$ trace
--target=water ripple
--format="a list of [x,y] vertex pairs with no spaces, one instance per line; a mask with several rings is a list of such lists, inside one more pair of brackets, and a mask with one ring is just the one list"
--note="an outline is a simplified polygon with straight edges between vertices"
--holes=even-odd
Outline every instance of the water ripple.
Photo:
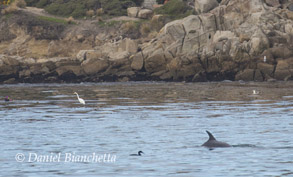
[[[293,132],[292,83],[236,83],[232,82],[216,83],[164,83],[130,82],[131,83],[73,84],[65,84],[55,85],[45,84],[32,85],[28,84],[0,86],[0,97],[8,95],[14,100],[10,102],[0,101],[0,120],[1,124],[0,137],[2,155],[0,159],[2,167],[0,176],[128,176],[191,176],[292,176],[293,143],[291,139]],[[60,153],[63,157],[68,153],[79,155],[102,154],[109,153],[117,156],[116,163],[103,163],[79,162],[64,163],[28,162],[18,163],[15,159],[16,153],[22,153],[28,158],[29,153],[35,153],[41,155],[56,155]],[[230,143],[232,148],[215,149],[211,151],[201,146],[208,138],[204,130],[210,130],[218,140]],[[81,105],[73,94],[76,90],[85,101],[86,105]],[[140,157],[130,157],[129,154],[135,153],[140,150],[146,152]],[[255,87],[262,92],[256,97],[251,95]]]

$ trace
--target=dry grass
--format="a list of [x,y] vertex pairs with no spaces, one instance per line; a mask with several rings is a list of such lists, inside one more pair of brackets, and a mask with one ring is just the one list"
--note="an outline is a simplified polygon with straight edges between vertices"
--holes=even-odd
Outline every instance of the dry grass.
[[14,1],[6,8],[1,11],[1,14],[4,14],[2,15],[7,14],[13,13],[19,10],[17,9],[19,8],[25,8],[26,6],[26,2],[23,0],[16,0]]
[[17,8],[16,4],[13,3],[6,8],[1,11],[1,14],[4,14],[2,15],[7,14],[13,13],[17,11],[18,11],[18,6]]
[[136,26],[134,22],[133,21],[129,21],[129,22],[124,23],[122,26],[123,31],[128,32],[130,32],[136,29]]
[[23,0],[15,0],[11,5],[15,3],[17,7],[21,8],[25,8],[26,6],[26,2]]
[[66,21],[68,24],[72,24],[75,23],[74,20],[75,19],[71,16],[67,18]]
[[96,14],[97,16],[101,16],[105,13],[104,12],[103,8],[100,8],[96,10]]
[[148,38],[152,39],[156,37],[158,34],[158,32],[156,31],[152,31],[148,34]]
[[140,31],[141,35],[146,36],[151,32],[151,28],[149,23],[145,23],[140,26]]
[[102,17],[99,16],[95,19],[99,21],[97,22],[103,22],[104,21]]
[[89,10],[86,12],[86,16],[91,17],[93,17],[95,14],[94,10]]
[[164,20],[164,16],[160,15],[157,15],[152,18],[150,23],[151,23],[152,30],[159,31],[160,31],[161,28],[165,25]]

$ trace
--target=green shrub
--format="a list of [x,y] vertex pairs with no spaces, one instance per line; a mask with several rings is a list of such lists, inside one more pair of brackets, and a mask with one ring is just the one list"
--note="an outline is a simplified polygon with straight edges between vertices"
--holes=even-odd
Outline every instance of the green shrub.
[[100,8],[101,8],[101,4],[99,0],[83,0],[85,7],[87,10],[96,10]]
[[34,6],[38,7],[43,8],[49,13],[51,14],[63,16],[68,16],[66,17],[72,16],[76,18],[78,18],[82,17],[86,15],[86,12],[91,10],[95,11],[98,9],[103,9],[103,14],[109,15],[112,16],[116,16],[127,15],[127,8],[133,6],[139,6],[142,4],[143,0],[25,0],[29,6]]
[[40,20],[52,22],[57,23],[67,24],[67,21],[62,19],[51,17],[42,16],[38,16],[38,17]]
[[144,1],[145,0],[130,0],[135,3],[136,6],[141,6]]
[[43,8],[48,4],[49,0],[40,0],[36,5],[36,7],[41,8]]
[[137,26],[136,25],[133,21],[128,21],[130,22],[123,23],[121,27],[124,32],[133,32],[137,30]]
[[163,4],[164,2],[164,0],[157,0],[155,1],[159,4]]
[[103,15],[104,14],[104,10],[101,8],[100,8],[96,10],[96,15],[99,16]]
[[36,6],[36,4],[40,1],[38,0],[25,0],[28,6]]
[[78,5],[76,5],[74,10],[71,14],[71,16],[75,18],[79,18],[85,16],[86,14],[86,10],[82,4]]
[[129,0],[122,0],[124,1],[118,0],[103,0],[102,3],[102,8],[104,9],[104,13],[111,16],[118,16],[127,15],[127,8],[136,5],[133,1]]
[[154,10],[156,14],[161,14],[170,16],[171,18],[176,19],[185,17],[194,13],[194,10],[190,7],[184,2],[181,0],[170,0],[169,2],[162,6]]
[[151,27],[149,23],[144,23],[140,26],[140,30],[139,30],[141,34],[141,35],[146,36],[151,32]]
[[27,4],[26,3],[24,0],[14,0],[11,4],[11,5],[15,3],[17,7],[21,8],[25,8]]
[[54,3],[52,4],[51,4],[44,9],[48,12],[48,13],[53,14],[59,15],[59,10],[60,6],[59,8],[60,5]]

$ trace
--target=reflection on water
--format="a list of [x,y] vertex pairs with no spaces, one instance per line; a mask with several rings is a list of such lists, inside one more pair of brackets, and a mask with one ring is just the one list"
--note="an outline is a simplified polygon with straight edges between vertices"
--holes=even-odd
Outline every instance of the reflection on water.
[[[293,150],[292,136],[293,114],[293,83],[288,82],[264,83],[240,83],[236,82],[222,83],[187,83],[132,82],[126,83],[35,85],[0,85],[0,120],[1,124],[0,149],[2,153],[0,157],[1,169],[0,175],[7,176],[217,176],[292,176]],[[232,144],[233,148],[215,149],[211,151],[200,146],[208,139],[205,129],[211,131],[217,139]],[[97,155],[110,154],[117,157],[115,163],[108,162],[78,161],[65,162],[65,157],[70,154],[72,158],[82,156],[91,157]],[[34,159],[35,155],[61,158],[56,162],[28,162]],[[77,92],[86,102],[85,106],[80,104],[73,92]],[[16,155],[22,153],[25,157],[24,162],[17,162]],[[133,157],[128,154],[138,153],[139,149],[146,153],[139,157]],[[10,102],[3,101],[6,94],[14,100]],[[253,95],[252,90],[260,90],[260,95]]]

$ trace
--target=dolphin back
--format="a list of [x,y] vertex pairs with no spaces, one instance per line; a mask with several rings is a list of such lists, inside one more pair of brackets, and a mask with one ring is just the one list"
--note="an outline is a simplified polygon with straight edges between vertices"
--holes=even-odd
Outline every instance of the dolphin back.
[[224,142],[218,141],[216,140],[212,134],[208,131],[206,131],[209,136],[208,142],[207,140],[202,146],[209,147],[209,148],[218,147],[230,147],[232,146]]
[[212,135],[213,134],[208,131],[206,131],[209,136],[209,140],[216,140],[214,136]]

